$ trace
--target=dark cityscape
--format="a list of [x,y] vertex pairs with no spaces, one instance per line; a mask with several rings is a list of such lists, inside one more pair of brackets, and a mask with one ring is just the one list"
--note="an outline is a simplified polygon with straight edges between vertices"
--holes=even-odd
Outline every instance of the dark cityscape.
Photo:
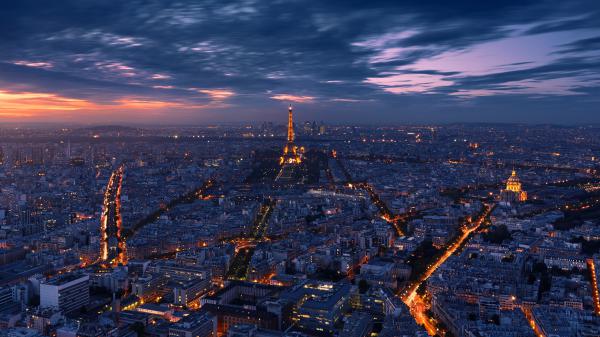
[[600,7],[595,1],[399,2],[233,1],[14,1],[0,3],[0,96],[0,337],[572,337],[600,337],[600,114]]

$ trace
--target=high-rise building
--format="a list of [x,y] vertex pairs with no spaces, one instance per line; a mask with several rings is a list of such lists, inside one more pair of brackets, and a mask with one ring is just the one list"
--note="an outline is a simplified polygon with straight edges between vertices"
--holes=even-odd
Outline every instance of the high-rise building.
[[304,123],[303,130],[306,135],[312,135],[312,125],[310,121],[305,121]]
[[78,274],[66,274],[51,279],[45,282],[40,284],[40,308],[54,308],[66,313],[77,310],[89,304],[89,276]]
[[334,326],[340,321],[350,304],[350,299],[352,296],[352,287],[347,281],[342,281],[335,283],[314,280],[310,280],[285,291],[280,297],[293,304],[292,315],[292,321],[296,327],[303,331],[322,334],[333,334],[335,330]]
[[184,282],[174,282],[173,290],[174,304],[179,305],[189,306],[194,304],[195,302],[199,302],[199,297],[210,289],[211,283],[210,278],[200,279],[202,278],[197,278]]
[[0,288],[0,307],[4,307],[13,302],[13,292],[10,287],[6,287]]
[[203,314],[193,314],[186,317],[180,321],[172,325],[169,329],[168,336],[171,337],[217,337],[217,324],[216,317],[205,313]]

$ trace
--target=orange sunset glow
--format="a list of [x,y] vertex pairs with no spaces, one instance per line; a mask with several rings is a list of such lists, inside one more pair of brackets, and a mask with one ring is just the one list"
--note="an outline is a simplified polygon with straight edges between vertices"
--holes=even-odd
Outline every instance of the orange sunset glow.
[[[50,114],[55,114],[67,117],[76,112],[102,112],[110,114],[125,111],[157,111],[168,108],[177,109],[198,109],[206,106],[195,104],[187,104],[179,102],[143,98],[125,97],[117,99],[111,102],[105,102],[99,103],[88,100],[62,96],[57,94],[42,92],[20,92],[4,90],[0,90],[0,117],[18,119],[36,118],[48,116]],[[212,93],[222,99],[229,96],[224,93]]]

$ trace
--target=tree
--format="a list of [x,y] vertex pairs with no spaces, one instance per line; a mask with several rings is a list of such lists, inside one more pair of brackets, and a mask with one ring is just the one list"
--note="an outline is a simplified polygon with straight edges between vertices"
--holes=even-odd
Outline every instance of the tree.
[[551,276],[547,273],[543,273],[540,279],[539,292],[538,300],[541,299],[541,295],[546,292],[550,290],[552,285],[552,280]]
[[499,225],[501,226],[494,227],[487,233],[483,234],[483,239],[488,242],[490,242],[496,244],[501,244],[504,240],[508,240],[512,239],[511,235],[506,225]]
[[370,287],[367,281],[363,279],[361,279],[358,284],[360,294],[365,294],[368,290]]
[[385,256],[388,250],[388,248],[384,245],[380,245],[378,249],[378,255],[381,256]]
[[547,267],[545,263],[543,262],[536,262],[533,266],[533,272],[538,273],[547,273]]
[[133,331],[140,337],[144,336],[145,332],[145,327],[143,323],[139,322],[133,322],[135,323],[131,324],[130,329]]

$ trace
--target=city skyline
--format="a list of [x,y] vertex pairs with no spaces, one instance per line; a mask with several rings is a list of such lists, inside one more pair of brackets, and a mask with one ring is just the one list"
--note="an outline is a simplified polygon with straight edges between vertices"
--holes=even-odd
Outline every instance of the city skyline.
[[37,1],[5,2],[0,5],[0,23],[6,34],[0,37],[0,123],[39,123],[183,125],[247,121],[285,121],[281,109],[292,103],[306,120],[322,120],[329,123],[396,124],[475,122],[582,124],[600,122],[600,116],[594,112],[600,98],[600,49],[600,6],[592,0],[559,3],[549,1],[455,2],[451,8],[443,2],[385,2],[351,3],[300,1],[270,4],[261,1],[144,3],[68,1],[41,7]]
[[600,126],[466,125],[379,127],[338,126],[319,122],[296,122],[303,114],[287,107],[288,125],[271,123],[249,126],[139,128],[111,126],[83,128],[0,128],[0,337],[141,337],[184,336],[217,337],[395,337],[402,336],[465,337],[594,337],[600,334],[600,296],[597,271],[600,266]]
[[600,0],[397,1],[315,0],[0,0],[0,337],[600,337],[600,84]]

